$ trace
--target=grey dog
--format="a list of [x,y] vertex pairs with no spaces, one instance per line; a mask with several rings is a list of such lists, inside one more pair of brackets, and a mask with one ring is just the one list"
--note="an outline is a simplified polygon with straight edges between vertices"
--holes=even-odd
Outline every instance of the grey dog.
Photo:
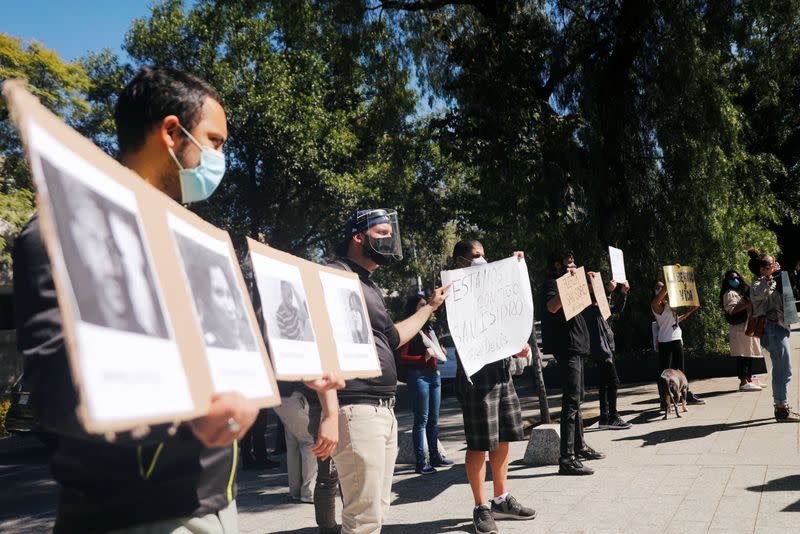
[[686,405],[686,399],[688,391],[688,382],[685,375],[682,371],[675,369],[666,369],[660,374],[660,379],[663,383],[662,394],[663,395],[662,402],[666,407],[664,418],[666,420],[671,406],[674,406],[677,417],[681,417],[678,411],[678,402],[682,404],[682,412],[688,412]]

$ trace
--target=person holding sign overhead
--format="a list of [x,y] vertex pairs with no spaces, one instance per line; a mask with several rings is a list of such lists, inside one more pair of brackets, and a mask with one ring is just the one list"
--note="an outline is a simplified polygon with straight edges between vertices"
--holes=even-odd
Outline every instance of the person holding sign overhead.
[[[659,356],[659,374],[668,368],[677,369],[685,373],[685,366],[682,337],[681,323],[700,307],[691,305],[685,313],[679,314],[671,307],[667,298],[667,286],[662,280],[657,280],[653,287],[653,298],[650,305],[651,310],[655,317],[657,326],[657,344]],[[705,401],[690,391],[687,394],[687,404],[702,405]],[[663,386],[662,382],[658,381],[660,399],[664,398],[662,390]],[[666,405],[661,405],[662,411],[667,409]]]
[[[58,445],[52,459],[53,473],[61,488],[54,532],[171,532],[176,530],[238,532],[235,500],[236,440],[243,438],[258,414],[254,403],[238,393],[220,393],[213,397],[208,414],[176,427],[162,424],[142,431],[106,436],[87,434],[76,417],[77,394],[71,378],[60,313],[49,260],[43,242],[37,215],[22,230],[14,250],[14,276],[18,346],[26,361],[26,379],[33,384],[34,407],[45,429],[58,435]],[[222,147],[227,137],[227,120],[217,92],[206,82],[190,74],[171,68],[143,67],[118,97],[115,114],[121,162],[140,177],[178,202],[195,202],[210,197],[222,178],[225,168]],[[336,380],[329,377],[313,383],[320,388],[335,386]]]
[[[520,404],[509,369],[510,357],[526,358],[530,352],[530,346],[525,344],[518,353],[485,365],[468,378],[460,356],[458,360],[455,389],[462,411],[467,448],[465,460],[466,474],[474,497],[473,520],[474,528],[478,534],[498,532],[494,519],[532,520],[537,516],[535,510],[520,503],[508,491],[509,443],[524,440]],[[453,259],[457,269],[487,264],[483,245],[478,240],[461,240],[454,246]],[[487,450],[492,472],[494,499],[487,500],[485,490]],[[515,252],[514,256],[520,261],[524,261],[523,252]]]
[[[546,310],[542,313],[542,328],[543,350],[553,353],[561,371],[562,393],[562,410],[560,432],[560,444],[559,475],[592,475],[594,471],[582,463],[581,459],[587,460],[602,459],[606,455],[591,448],[584,440],[581,410],[581,403],[584,391],[583,359],[590,354],[590,335],[585,319],[578,308],[577,314],[567,319],[564,308],[568,305],[567,296],[560,293],[557,281],[559,278],[581,276],[582,270],[577,269],[573,251],[564,248],[549,255],[547,277],[543,289]],[[591,304],[587,288],[586,301]]]
[[[369,276],[379,267],[403,259],[397,214],[395,210],[375,209],[356,210],[346,221],[341,242],[337,247],[337,259],[329,266],[356,273],[360,280],[374,340],[380,363],[381,377],[348,380],[344,389],[339,392],[339,418],[340,440],[332,455],[340,482],[343,502],[342,531],[347,534],[363,534],[379,532],[391,501],[391,487],[397,451],[397,423],[394,413],[397,374],[394,351],[414,337],[446,298],[449,286],[436,289],[427,303],[405,320],[394,324],[386,309],[381,289]],[[360,329],[361,319],[352,313],[353,323],[350,334]]]

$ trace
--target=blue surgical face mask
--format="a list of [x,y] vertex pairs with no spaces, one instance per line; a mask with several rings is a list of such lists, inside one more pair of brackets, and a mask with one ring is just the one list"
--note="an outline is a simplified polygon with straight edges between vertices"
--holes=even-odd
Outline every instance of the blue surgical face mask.
[[730,287],[733,289],[737,289],[740,285],[740,280],[737,278],[733,278],[735,279],[730,279],[728,282]]
[[210,147],[201,145],[186,129],[179,125],[189,140],[201,149],[200,162],[197,167],[185,170],[178,160],[172,148],[168,148],[170,154],[180,169],[179,175],[181,190],[182,203],[188,203],[201,201],[210,197],[219,185],[225,173],[225,158],[223,154]]

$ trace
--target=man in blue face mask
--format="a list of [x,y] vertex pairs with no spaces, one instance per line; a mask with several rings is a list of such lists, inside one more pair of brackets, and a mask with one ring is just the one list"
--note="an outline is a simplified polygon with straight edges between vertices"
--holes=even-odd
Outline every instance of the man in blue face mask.
[[[214,395],[208,415],[177,426],[161,425],[135,433],[117,434],[114,439],[86,433],[76,418],[77,395],[71,380],[50,263],[41,238],[38,217],[33,217],[23,230],[14,248],[14,276],[18,346],[26,360],[25,379],[32,387],[32,402],[43,427],[58,436],[58,445],[52,459],[53,473],[61,489],[54,532],[128,532],[135,527],[137,532],[237,532],[235,475],[238,461],[236,440],[241,439],[255,420],[258,411],[254,404],[237,392]],[[157,189],[179,202],[195,202],[209,197],[221,179],[225,164],[221,149],[227,137],[227,121],[217,93],[209,84],[190,74],[170,68],[143,68],[120,94],[115,112],[121,162]],[[336,381],[321,381],[315,385],[322,389]]]

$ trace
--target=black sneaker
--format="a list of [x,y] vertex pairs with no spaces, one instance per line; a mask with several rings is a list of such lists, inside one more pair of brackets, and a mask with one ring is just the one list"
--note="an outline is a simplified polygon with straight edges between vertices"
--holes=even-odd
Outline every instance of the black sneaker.
[[560,459],[559,462],[559,469],[558,474],[571,476],[590,475],[594,473],[592,469],[583,465],[578,459],[573,457],[574,458]]
[[608,416],[601,415],[598,421],[598,428],[606,428],[608,425],[610,420]]
[[706,401],[702,399],[695,394],[690,391],[687,394],[686,401],[687,405],[702,405],[706,404]]
[[436,469],[431,466],[427,459],[424,461],[416,464],[415,472],[418,474],[422,474],[424,475],[436,473]]
[[618,416],[609,422],[605,428],[609,429],[618,430],[628,429],[631,428],[632,424],[623,420]]
[[793,411],[790,407],[786,406],[775,406],[775,418],[777,422],[788,423],[796,423],[800,422],[800,414]]
[[481,505],[473,509],[473,523],[476,534],[499,534],[496,524],[493,517],[491,509],[485,505]]
[[448,467],[454,465],[454,461],[443,456],[435,456],[430,459],[430,465],[434,467]]
[[495,519],[503,519],[530,520],[536,518],[536,512],[534,509],[521,505],[514,497],[509,494],[500,504],[496,504],[494,500],[491,501],[491,510],[492,514]]
[[606,455],[593,449],[587,445],[583,446],[585,447],[576,452],[576,456],[585,460],[589,460],[604,459]]

